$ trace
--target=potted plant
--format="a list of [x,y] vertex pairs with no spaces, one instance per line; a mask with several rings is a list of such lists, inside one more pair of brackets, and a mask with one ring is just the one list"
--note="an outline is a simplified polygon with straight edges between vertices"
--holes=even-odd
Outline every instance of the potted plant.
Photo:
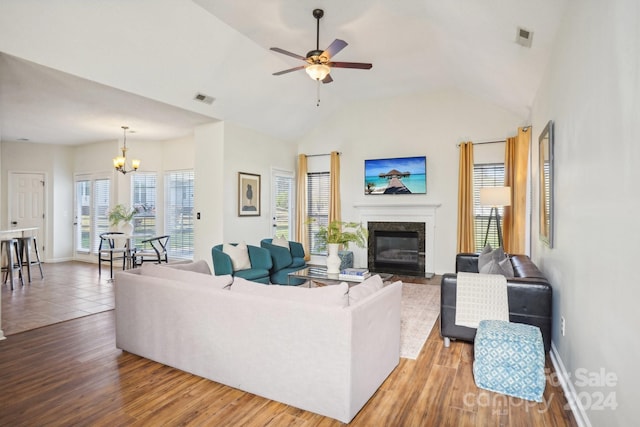
[[126,230],[122,230],[127,234],[132,234],[133,230],[133,226],[132,221],[134,216],[137,212],[135,208],[128,208],[122,204],[118,204],[108,212],[108,218],[112,226],[118,227],[120,223],[124,223]]
[[361,223],[337,221],[332,221],[326,226],[320,226],[319,230],[316,234],[320,249],[325,249],[328,251],[327,264],[327,273],[331,274],[335,274],[339,273],[341,261],[338,255],[339,246],[343,244],[346,248],[352,243],[361,248],[365,247],[367,242],[368,233]]

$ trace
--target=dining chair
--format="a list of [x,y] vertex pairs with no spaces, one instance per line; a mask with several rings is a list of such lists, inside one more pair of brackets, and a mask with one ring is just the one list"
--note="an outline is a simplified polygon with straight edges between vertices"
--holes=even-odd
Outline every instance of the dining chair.
[[168,264],[168,244],[170,237],[169,235],[165,235],[161,236],[157,236],[149,239],[143,240],[140,243],[144,245],[141,249],[136,248],[133,252],[133,261],[135,267],[141,265],[145,262],[153,262],[159,264],[163,262]]
[[124,270],[126,265],[128,250],[126,246],[126,239],[124,246],[117,246],[116,241],[121,239],[126,235],[121,232],[107,232],[100,234],[100,243],[98,252],[99,258],[99,276],[101,276],[101,268],[103,262],[109,262],[110,266],[110,278],[113,279],[113,267],[114,261],[122,260],[122,269]]

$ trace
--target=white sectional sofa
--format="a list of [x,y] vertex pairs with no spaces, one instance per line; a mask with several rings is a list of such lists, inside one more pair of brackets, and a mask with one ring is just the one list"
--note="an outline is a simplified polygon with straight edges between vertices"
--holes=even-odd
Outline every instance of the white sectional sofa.
[[237,278],[232,286],[227,286],[233,279],[229,276],[215,276],[150,265],[144,268],[118,272],[115,281],[116,344],[118,348],[226,385],[348,423],[366,403],[399,362],[401,282],[390,284],[365,297],[368,292],[360,292],[360,301],[354,301],[356,292],[352,292],[352,302],[346,306],[348,285],[306,289],[256,284]]

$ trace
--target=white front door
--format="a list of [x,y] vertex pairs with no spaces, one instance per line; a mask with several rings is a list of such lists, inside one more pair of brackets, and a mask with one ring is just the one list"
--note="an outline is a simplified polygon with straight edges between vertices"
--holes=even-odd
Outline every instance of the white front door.
[[9,229],[16,229],[38,227],[38,234],[34,234],[37,238],[41,255],[43,258],[44,240],[44,197],[45,175],[42,173],[31,173],[9,172],[9,187],[11,203],[9,209]]

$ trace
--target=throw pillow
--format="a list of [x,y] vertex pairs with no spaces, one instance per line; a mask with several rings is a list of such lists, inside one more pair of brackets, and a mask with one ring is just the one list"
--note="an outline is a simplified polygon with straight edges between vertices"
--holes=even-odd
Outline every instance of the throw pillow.
[[236,277],[230,289],[233,292],[257,295],[283,300],[327,306],[347,307],[348,303],[348,297],[349,289],[348,284],[344,282],[339,285],[335,285],[313,288],[279,285],[266,285],[252,282],[242,278]]
[[223,252],[227,254],[231,259],[234,272],[251,268],[251,264],[248,252],[248,248],[245,242],[241,242],[234,246],[234,245],[226,243],[223,244]]
[[285,248],[290,249],[289,241],[286,238],[282,237],[277,237],[272,239],[272,244],[278,246],[284,247]]
[[[489,244],[481,254],[478,261],[479,273],[488,274],[499,274],[504,276],[507,278],[514,278],[514,273],[510,260],[506,255],[502,247],[500,247],[492,251],[491,252]],[[487,247],[490,250],[487,252]]]
[[223,289],[227,287],[232,283],[233,279],[231,275],[214,276],[209,274],[204,274],[186,270],[181,270],[155,264],[143,264],[140,268],[140,274],[142,275],[161,278],[178,281],[187,282],[194,284],[200,284],[204,286],[211,286],[216,288]]
[[515,275],[513,267],[509,258],[510,257],[506,257],[505,259],[500,262],[499,263],[500,266],[503,272],[502,274],[507,278],[513,278]]
[[366,279],[361,283],[351,287],[349,290],[349,305],[352,305],[364,299],[373,294],[379,290],[383,288],[383,282],[380,276],[376,274]]
[[167,264],[163,266],[175,269],[191,271],[199,273],[211,275],[211,271],[207,262],[203,260],[199,260],[199,261],[184,263]]
[[482,270],[483,268],[487,264],[493,259],[492,254],[492,249],[490,244],[487,244],[480,254],[478,260],[478,271]]

